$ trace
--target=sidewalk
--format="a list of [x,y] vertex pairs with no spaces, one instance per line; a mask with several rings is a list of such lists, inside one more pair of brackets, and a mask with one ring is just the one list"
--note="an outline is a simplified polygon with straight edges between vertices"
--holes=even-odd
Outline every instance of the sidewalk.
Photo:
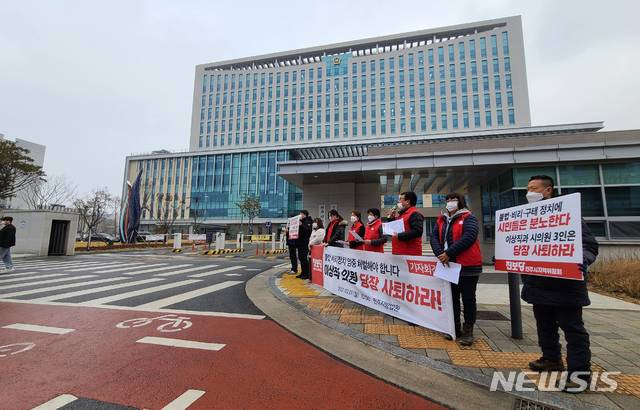
[[[321,288],[282,272],[282,268],[262,273],[270,276],[268,289],[281,302],[295,309],[298,313],[321,323],[328,334],[333,330],[372,347],[378,354],[385,353],[427,369],[437,370],[450,384],[453,376],[466,382],[462,390],[452,391],[450,395],[459,395],[467,388],[477,400],[471,407],[481,408],[482,399],[494,402],[491,408],[503,407],[494,404],[505,401],[503,396],[510,396],[510,408],[538,408],[525,406],[544,405],[556,408],[640,408],[640,355],[637,350],[640,333],[640,306],[597,294],[592,298],[594,306],[585,310],[584,319],[591,336],[592,371],[620,371],[620,375],[614,377],[619,386],[615,393],[590,393],[573,394],[541,391],[514,393],[490,392],[489,388],[494,370],[527,370],[527,363],[540,357],[534,318],[531,307],[523,302],[522,311],[524,338],[520,340],[510,339],[509,307],[506,284],[484,284],[478,288],[478,319],[475,331],[476,341],[471,347],[464,347],[452,341],[447,341],[438,333],[397,319],[336,296]],[[420,385],[414,391],[453,407],[457,407],[453,398],[443,394],[446,384],[439,391],[427,390],[419,391]],[[368,370],[382,378],[388,360],[383,367]],[[348,361],[339,351],[327,351]],[[290,325],[272,317],[287,329]],[[463,407],[470,407],[468,401]]]

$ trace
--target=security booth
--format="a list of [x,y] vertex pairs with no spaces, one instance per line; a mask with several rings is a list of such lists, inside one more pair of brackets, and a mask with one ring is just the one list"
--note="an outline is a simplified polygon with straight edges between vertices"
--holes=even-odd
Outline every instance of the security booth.
[[11,249],[14,254],[31,254],[39,256],[52,256],[75,255],[75,236],[77,231],[79,215],[75,212],[60,207],[43,210],[17,210],[7,209],[2,211],[2,216],[11,216],[16,230],[16,246]]

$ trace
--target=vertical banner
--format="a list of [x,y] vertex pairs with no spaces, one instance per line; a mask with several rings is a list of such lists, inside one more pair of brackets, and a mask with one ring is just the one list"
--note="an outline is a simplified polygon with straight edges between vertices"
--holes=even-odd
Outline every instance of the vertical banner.
[[298,239],[299,233],[299,229],[300,221],[299,216],[296,216],[288,219],[289,231],[289,239]]
[[323,264],[324,246],[320,245],[315,245],[311,247],[311,267],[312,283],[319,286],[323,286]]
[[436,257],[404,256],[353,250],[335,247],[324,247],[324,264],[323,287],[338,296],[351,300],[381,312],[455,337],[451,288],[449,282],[434,276],[439,262]]
[[583,263],[582,242],[581,197],[579,192],[550,199],[496,211],[495,222],[495,266],[496,270],[525,274],[577,280],[583,280],[583,275],[579,265]]

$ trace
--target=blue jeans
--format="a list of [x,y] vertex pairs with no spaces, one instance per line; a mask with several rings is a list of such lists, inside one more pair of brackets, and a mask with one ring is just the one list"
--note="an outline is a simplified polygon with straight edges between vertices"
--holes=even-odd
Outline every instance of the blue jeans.
[[4,263],[6,268],[8,269],[12,269],[13,267],[10,251],[10,248],[4,248],[0,247],[0,258]]

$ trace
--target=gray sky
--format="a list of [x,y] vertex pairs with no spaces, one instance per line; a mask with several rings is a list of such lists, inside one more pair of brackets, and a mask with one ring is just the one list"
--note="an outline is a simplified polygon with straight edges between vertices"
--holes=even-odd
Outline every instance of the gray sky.
[[45,170],[49,175],[65,175],[77,184],[81,193],[103,185],[120,194],[125,155],[160,149],[186,149],[188,145],[195,64],[370,37],[513,15],[523,15],[525,51],[533,125],[596,121],[604,121],[607,130],[640,128],[640,81],[640,36],[637,25],[640,1],[515,1],[499,0],[434,2],[406,0],[401,2],[327,0],[314,2],[216,1],[30,1],[0,0],[0,133],[46,145]]

